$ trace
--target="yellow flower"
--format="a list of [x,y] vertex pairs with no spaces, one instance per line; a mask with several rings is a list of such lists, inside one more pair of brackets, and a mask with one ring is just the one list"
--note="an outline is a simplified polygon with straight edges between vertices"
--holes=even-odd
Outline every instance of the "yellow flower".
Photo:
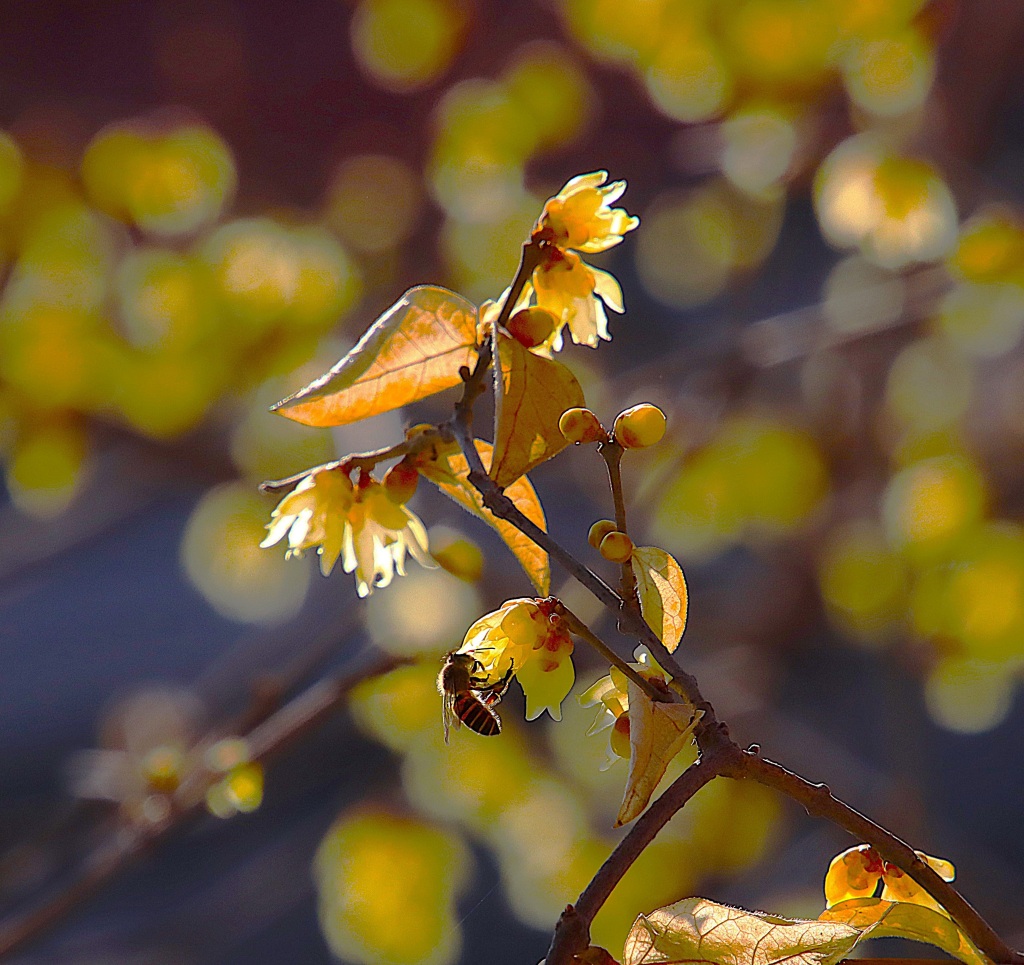
[[626,181],[617,181],[606,185],[607,171],[597,171],[570,179],[556,196],[547,201],[533,233],[534,240],[548,242],[562,249],[572,249],[587,253],[594,253],[604,251],[620,243],[624,235],[638,226],[639,218],[628,214],[624,209],[610,207],[626,190]]
[[[627,678],[617,667],[612,667],[609,674],[598,681],[577,698],[583,707],[601,704],[597,716],[587,732],[588,736],[603,732],[610,728],[608,753],[600,766],[600,770],[606,770],[620,759],[630,759],[630,726]],[[640,646],[634,652],[635,662],[630,665],[643,675],[652,679],[664,681],[669,678],[653,658],[646,647]]]
[[563,345],[562,328],[568,326],[574,342],[593,348],[598,345],[599,339],[610,340],[605,306],[620,314],[625,310],[621,289],[614,275],[588,265],[576,254],[556,248],[546,249],[544,261],[533,272],[532,285],[536,304],[552,313],[560,322],[548,342],[554,350],[559,350]]
[[502,607],[480,618],[468,630],[459,653],[470,653],[481,665],[488,684],[497,682],[511,671],[519,681],[527,700],[526,720],[534,720],[546,710],[554,720],[561,720],[560,706],[574,683],[574,671],[571,659],[573,648],[572,638],[552,609],[550,601],[520,598],[507,601]]
[[[918,904],[946,914],[945,910],[922,888],[898,867],[883,860],[871,846],[863,844],[846,850],[833,858],[825,877],[824,886],[827,908],[846,900],[873,896],[879,883],[883,885],[881,895],[882,900]],[[917,851],[916,854],[946,881],[952,881],[956,875],[952,862]]]
[[622,314],[624,307],[621,289],[613,275],[584,263],[577,252],[592,253],[604,251],[620,243],[625,233],[636,228],[640,220],[623,209],[610,207],[625,191],[625,181],[605,185],[608,173],[599,171],[576,177],[569,181],[556,196],[547,201],[532,233],[531,241],[542,246],[543,258],[534,271],[516,307],[525,307],[533,298],[538,306],[551,312],[559,320],[551,336],[536,350],[543,354],[560,350],[563,344],[562,331],[567,325],[575,343],[596,347],[601,339],[610,340],[605,307]]
[[268,534],[260,545],[265,548],[275,545],[288,535],[287,556],[300,556],[306,548],[319,547],[321,573],[329,575],[340,556],[345,573],[355,573],[358,596],[367,597],[375,587],[386,587],[396,574],[405,575],[404,563],[407,551],[422,565],[429,568],[435,566],[429,557],[426,532],[422,522],[407,508],[392,501],[384,487],[374,479],[354,487],[346,473],[338,469],[311,471],[273,511]]
[[291,493],[284,497],[272,512],[267,535],[259,546],[263,548],[274,546],[287,534],[288,540],[287,558],[296,557],[301,558],[303,551],[311,547],[318,547],[321,572],[325,577],[331,572],[342,550],[349,512],[355,500],[354,488],[347,474],[336,469],[314,471],[305,476]]

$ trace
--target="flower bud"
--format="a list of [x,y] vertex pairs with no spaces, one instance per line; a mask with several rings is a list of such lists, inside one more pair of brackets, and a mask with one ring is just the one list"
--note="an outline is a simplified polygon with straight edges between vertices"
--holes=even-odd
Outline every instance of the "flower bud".
[[419,480],[419,472],[411,462],[404,458],[388,470],[383,479],[383,486],[390,500],[398,505],[402,505],[408,501],[416,491]]
[[624,563],[629,560],[633,552],[634,544],[628,535],[614,529],[602,539],[598,550],[604,558],[614,563]]
[[661,440],[665,433],[666,425],[666,416],[658,407],[648,403],[644,403],[632,407],[619,414],[614,423],[613,434],[616,440],[625,448],[644,448],[655,444]]
[[537,306],[523,309],[513,314],[506,325],[510,335],[527,348],[532,348],[547,342],[559,321],[554,314],[546,309]]
[[616,530],[616,524],[613,520],[603,519],[594,523],[590,529],[588,535],[588,541],[595,550],[599,549],[602,541],[608,534]]
[[559,419],[559,428],[563,436],[568,442],[577,444],[603,441],[608,437],[595,414],[587,408],[575,407],[565,411]]
[[628,712],[622,714],[615,720],[610,738],[610,746],[613,753],[622,758],[629,759],[630,755],[630,720]]

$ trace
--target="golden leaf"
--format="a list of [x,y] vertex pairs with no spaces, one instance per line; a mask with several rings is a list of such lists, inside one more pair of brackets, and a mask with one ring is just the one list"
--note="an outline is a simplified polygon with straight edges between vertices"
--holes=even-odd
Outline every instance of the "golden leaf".
[[[420,472],[443,492],[470,512],[484,520],[496,530],[519,562],[541,596],[546,596],[550,591],[550,565],[547,553],[513,525],[495,516],[484,506],[479,493],[468,481],[469,467],[463,455],[459,453],[447,457],[453,476],[423,465]],[[522,513],[539,527],[546,531],[545,515],[537,494],[527,477],[521,476],[505,489],[505,494]],[[475,444],[485,468],[491,466],[492,444],[476,439]]]
[[586,405],[582,390],[568,368],[556,361],[535,355],[510,336],[498,333],[498,351],[501,374],[495,414],[495,457],[490,476],[503,488],[537,465],[553,457],[569,444],[559,428],[559,418],[567,409]]
[[636,547],[633,552],[631,563],[635,575],[642,614],[649,627],[654,631],[670,653],[677,648],[686,625],[688,602],[687,588],[683,572],[679,564],[671,555],[656,547]]
[[631,680],[627,680],[630,732],[630,754],[629,771],[623,799],[615,824],[619,827],[633,820],[644,810],[673,757],[689,744],[696,726],[703,713],[695,713],[692,705],[687,702],[654,702]]
[[991,965],[990,961],[971,941],[953,921],[944,914],[922,905],[908,902],[896,902],[871,897],[850,899],[838,903],[822,912],[820,921],[839,922],[861,929],[863,938],[876,937],[899,937],[933,945],[970,965]]
[[654,963],[705,962],[724,965],[831,965],[848,955],[861,936],[858,928],[839,922],[794,920],[717,904],[694,896],[637,918],[626,938],[622,965],[650,965]]
[[409,290],[370,327],[355,346],[331,370],[296,393],[273,406],[271,410],[310,426],[343,426],[406,405],[461,383],[460,366],[472,366],[476,360],[476,307],[458,294],[436,286],[421,286]]

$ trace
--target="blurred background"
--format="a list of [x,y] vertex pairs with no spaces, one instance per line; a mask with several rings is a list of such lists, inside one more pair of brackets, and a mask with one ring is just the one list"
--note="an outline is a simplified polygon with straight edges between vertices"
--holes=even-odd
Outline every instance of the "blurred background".
[[[606,740],[584,735],[593,714],[566,700],[563,723],[524,723],[517,687],[505,698],[501,739],[442,742],[436,669],[475,618],[531,588],[494,535],[424,485],[412,503],[451,572],[418,569],[360,603],[350,577],[258,547],[274,502],[255,487],[345,453],[397,442],[407,424],[443,415],[448,398],[337,431],[307,429],[267,413],[267,407],[327,369],[406,287],[438,282],[479,301],[502,292],[542,201],[572,175],[602,168],[630,183],[623,203],[642,226],[600,262],[621,279],[628,308],[598,352],[572,345],[563,354],[604,422],[631,403],[650,400],[669,413],[669,437],[624,466],[636,535],[677,555],[691,583],[691,620],[679,654],[738,737],[838,793],[927,852],[954,860],[964,892],[1012,944],[1024,945],[1024,712],[1017,687],[1024,655],[1024,229],[1020,169],[1024,161],[1024,7],[1015,0],[391,0],[205,3],[8,0],[0,33],[0,655],[0,900],[9,913],[32,908],[109,841],[167,818],[170,797],[215,737],[239,732],[327,673],[358,671],[378,650],[423,660],[360,687],[350,707],[256,774],[224,745],[226,779],[206,816],[168,837],[14,958],[23,963],[524,963],[542,958],[555,918],[609,854],[626,765],[600,771]],[[814,918],[829,857],[854,842],[759,788],[717,781],[674,819],[614,893],[593,932],[615,955],[635,914],[691,894]],[[533,474],[554,534],[609,577],[584,535],[611,508],[596,455],[574,449]],[[613,625],[571,586],[563,597],[611,639]],[[578,649],[578,691],[606,671]]]

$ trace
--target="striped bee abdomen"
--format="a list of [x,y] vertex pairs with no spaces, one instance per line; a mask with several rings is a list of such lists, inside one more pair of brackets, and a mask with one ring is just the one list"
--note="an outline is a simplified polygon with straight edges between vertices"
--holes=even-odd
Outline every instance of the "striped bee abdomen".
[[494,710],[487,706],[479,696],[472,691],[463,691],[455,695],[453,703],[453,711],[456,718],[477,734],[484,736],[493,736],[499,734],[501,729],[500,719]]

